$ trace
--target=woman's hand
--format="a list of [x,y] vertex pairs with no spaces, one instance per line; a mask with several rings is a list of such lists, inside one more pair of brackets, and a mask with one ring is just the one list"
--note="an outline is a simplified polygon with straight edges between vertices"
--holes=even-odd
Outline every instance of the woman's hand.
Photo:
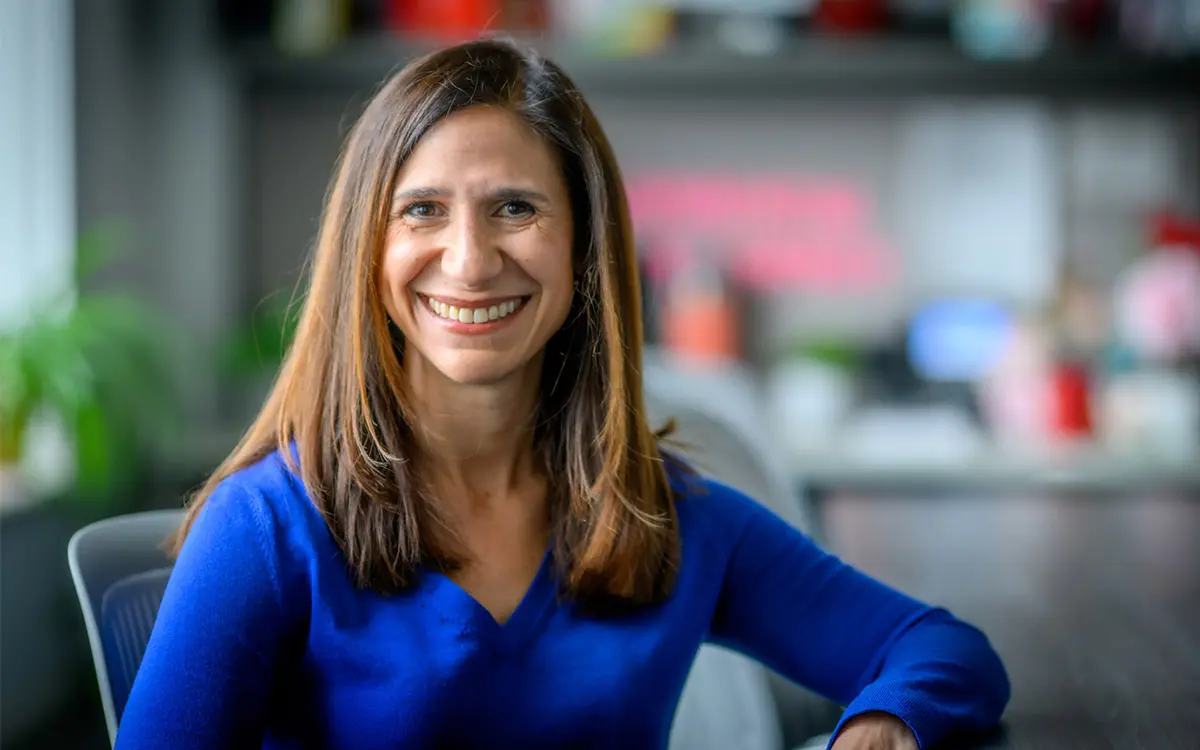
[[845,724],[837,736],[831,750],[919,750],[918,743],[911,729],[901,720],[895,716],[881,712],[872,712],[856,716]]

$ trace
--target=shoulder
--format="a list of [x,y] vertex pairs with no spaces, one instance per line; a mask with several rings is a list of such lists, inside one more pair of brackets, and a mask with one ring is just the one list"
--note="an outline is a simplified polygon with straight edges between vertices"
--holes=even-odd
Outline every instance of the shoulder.
[[316,521],[323,527],[323,521],[306,490],[300,477],[279,451],[273,451],[260,460],[226,477],[214,490],[207,503],[215,508],[225,505],[235,506],[225,512],[248,514],[257,522],[275,530],[305,531]]
[[274,450],[259,460],[229,475],[218,486],[220,491],[238,493],[245,495],[262,497],[271,501],[273,505],[289,506],[302,498],[307,500],[300,478],[287,463],[280,451]]
[[181,551],[181,562],[187,555],[188,547],[193,546],[205,564],[232,564],[260,570],[270,577],[285,600],[298,591],[297,585],[307,588],[305,581],[312,558],[327,556],[331,543],[323,519],[311,501],[300,478],[287,463],[279,452],[275,451],[256,462],[228,476],[217,485],[197,514]]
[[694,472],[686,467],[673,468],[670,473],[670,482],[674,492],[681,533],[685,538],[699,538],[726,548],[734,547],[750,531],[762,524],[787,524],[759,501],[724,483]]

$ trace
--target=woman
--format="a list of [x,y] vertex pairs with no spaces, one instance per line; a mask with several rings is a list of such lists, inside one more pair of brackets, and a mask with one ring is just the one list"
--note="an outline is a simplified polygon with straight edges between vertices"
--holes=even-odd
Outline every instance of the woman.
[[1010,694],[1004,668],[980,631],[869,579],[822,552],[794,528],[732,489],[698,478],[664,452],[643,415],[639,289],[624,191],[612,152],[591,110],[559,67],[507,43],[480,41],[437,52],[402,69],[373,99],[348,139],[328,198],[299,332],[270,399],[244,439],[195,499],[177,541],[178,560],[121,725],[120,748],[663,747],[693,657],[704,640],[732,646],[848,707],[833,744],[837,750],[923,748],[952,730],[984,728],[997,721]]

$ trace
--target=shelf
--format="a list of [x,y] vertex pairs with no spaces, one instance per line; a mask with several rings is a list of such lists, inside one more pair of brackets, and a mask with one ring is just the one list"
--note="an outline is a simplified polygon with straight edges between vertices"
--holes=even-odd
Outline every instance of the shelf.
[[[813,39],[796,42],[773,56],[755,57],[699,47],[679,47],[639,58],[599,59],[547,44],[537,46],[566,69],[586,93],[595,96],[619,95],[625,98],[674,99],[710,98],[715,99],[882,98],[925,96],[1012,96],[1066,99],[1200,102],[1200,58],[1154,59],[1112,49],[1057,51],[1029,61],[981,61],[966,57],[950,43],[924,40],[847,40]],[[366,91],[426,47],[383,36],[353,40],[321,58],[290,57],[263,43],[239,48],[235,56],[249,88],[271,90]]]

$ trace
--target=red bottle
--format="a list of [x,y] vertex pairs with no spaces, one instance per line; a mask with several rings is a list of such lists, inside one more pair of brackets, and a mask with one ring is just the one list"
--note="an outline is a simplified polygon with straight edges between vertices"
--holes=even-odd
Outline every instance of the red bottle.
[[813,21],[816,28],[833,33],[854,34],[867,33],[881,29],[887,21],[887,9],[884,0],[821,0],[814,14]]
[[389,0],[387,10],[388,25],[395,31],[408,35],[431,38],[449,42],[464,41],[478,36],[500,17],[501,0]]
[[389,0],[387,8],[388,26],[397,32],[432,38],[450,42],[471,39],[489,32],[517,33],[543,31],[546,26],[547,13],[546,0]]
[[1152,217],[1150,243],[1151,247],[1176,247],[1188,249],[1200,255],[1200,218],[1194,218],[1163,212]]
[[1061,0],[1056,7],[1056,19],[1068,38],[1084,40],[1093,40],[1103,32],[1109,18],[1110,10],[1108,0]]
[[1092,434],[1093,428],[1089,375],[1082,366],[1071,364],[1063,364],[1058,367],[1053,375],[1054,411],[1052,419],[1052,433],[1061,438],[1071,439],[1088,437]]

